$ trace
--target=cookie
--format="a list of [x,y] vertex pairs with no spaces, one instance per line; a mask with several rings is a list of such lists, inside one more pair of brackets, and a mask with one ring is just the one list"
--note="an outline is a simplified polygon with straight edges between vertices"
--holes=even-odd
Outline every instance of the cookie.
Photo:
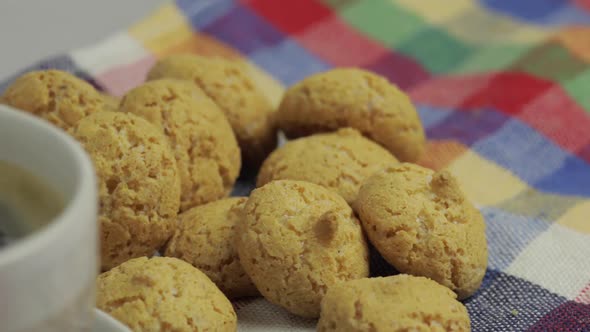
[[373,175],[361,186],[357,199],[353,205],[371,242],[386,260],[401,272],[415,275],[426,276],[455,291],[460,299],[468,297],[478,289],[485,274],[487,263],[487,248],[484,219],[480,213],[465,197],[459,187],[457,180],[447,171],[436,172],[416,165],[406,163],[390,167]]
[[416,110],[407,95],[381,76],[364,70],[352,68],[340,68],[309,76],[287,90],[278,109],[277,118],[279,127],[290,138],[305,136],[319,132],[330,131],[343,127],[352,127],[358,129],[364,135],[382,145],[402,161],[416,161],[425,149],[425,140],[424,131]]
[[397,163],[397,159],[388,151],[379,145],[364,137],[357,130],[346,128],[333,133],[323,134],[318,134],[290,141],[272,153],[264,162],[258,175],[257,186],[261,186],[273,180],[288,179],[306,181],[321,185],[334,191],[339,194],[350,204],[355,199],[362,182],[369,176],[388,165]]
[[175,258],[161,257],[154,257],[150,259],[142,257],[130,260],[111,270],[100,275],[96,282],[96,304],[98,308],[106,312],[126,325],[134,331],[170,331],[183,332],[206,331],[237,331],[237,317],[230,302],[208,277],[200,271],[184,261]]
[[3,103],[33,114],[48,121],[62,129],[68,131],[77,125],[81,119],[96,112],[104,110],[105,105],[102,96],[91,85],[69,73],[58,70],[44,70],[29,72],[19,77],[6,89],[2,98]]
[[349,281],[330,287],[321,304],[321,315],[317,327],[317,331],[360,332],[371,331],[375,332],[418,331],[470,331],[470,320],[465,306],[456,300],[456,295],[450,290],[427,278],[407,275],[398,275],[382,278],[366,278]]
[[92,159],[98,179],[99,197],[100,206],[99,211],[101,246],[101,269],[107,270],[131,258],[151,255],[165,244],[173,233],[176,223],[176,218],[180,203],[180,179],[175,160],[166,139],[155,127],[145,120],[134,115],[115,112],[99,112],[84,118],[73,131],[73,135],[84,147]]
[[247,67],[242,62],[216,57],[205,57],[185,54],[167,56],[155,64],[148,74],[148,80],[163,78],[174,78],[191,80],[205,92],[209,97],[215,101],[227,117],[237,137],[245,166],[252,169],[256,169],[268,154],[277,146],[277,131],[274,119],[274,110],[271,104],[257,88],[249,76]]
[[248,198],[242,197],[232,197],[213,202],[193,208],[179,215],[179,225],[174,235],[169,242],[165,251],[165,256],[176,257],[188,262],[202,271],[230,298],[259,295],[259,293],[241,266],[237,252],[234,247],[236,232],[235,228],[242,216],[242,210]]
[[302,181],[278,180],[254,190],[248,200],[244,209],[244,218],[237,226],[237,248],[242,266],[264,297],[271,302],[280,305],[295,314],[304,317],[318,317],[320,310],[320,302],[329,287],[343,281],[365,277],[369,275],[368,250],[360,224],[349,206],[338,194],[318,185]]
[[104,106],[105,104],[105,109],[109,111],[118,111],[121,100],[120,98],[110,95],[106,93],[101,93],[101,96],[103,100]]
[[148,82],[128,92],[121,102],[120,111],[134,114],[142,117],[158,127],[168,138],[176,159],[181,179],[181,212],[189,208],[225,197],[230,193],[239,174],[241,165],[240,152],[236,139],[226,118],[216,105],[199,89],[189,82],[172,79],[163,79]]

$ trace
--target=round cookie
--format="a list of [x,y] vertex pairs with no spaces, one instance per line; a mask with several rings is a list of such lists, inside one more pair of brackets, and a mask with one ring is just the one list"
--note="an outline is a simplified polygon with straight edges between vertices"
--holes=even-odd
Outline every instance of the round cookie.
[[73,131],[73,135],[84,147],[92,159],[97,174],[100,206],[99,213],[101,244],[101,269],[108,270],[131,258],[151,255],[165,244],[172,234],[176,225],[176,218],[180,203],[180,182],[175,160],[166,139],[155,127],[145,120],[134,115],[114,112],[100,112],[84,118]]
[[425,149],[425,140],[424,131],[417,113],[409,97],[383,77],[364,70],[352,68],[340,68],[309,76],[287,90],[278,109],[277,118],[279,127],[290,138],[305,136],[318,132],[331,131],[343,127],[354,127],[366,136],[382,145],[402,161],[416,161]]
[[254,296],[260,294],[241,266],[237,252],[234,247],[236,232],[235,228],[242,216],[242,210],[247,199],[242,196],[223,199],[193,208],[179,215],[179,225],[174,235],[169,242],[165,251],[165,256],[176,257],[188,262],[205,273],[229,298],[234,298],[246,296]]
[[120,111],[131,113],[142,117],[158,127],[168,138],[176,159],[181,179],[181,212],[192,207],[219,199],[229,194],[239,174],[241,165],[240,152],[235,136],[226,118],[216,105],[199,89],[189,82],[173,79],[163,79],[148,82],[135,88],[126,94],[120,105]]
[[386,260],[401,272],[428,277],[455,291],[460,299],[467,298],[479,288],[487,268],[487,246],[485,232],[485,225],[482,215],[465,197],[459,187],[457,180],[447,171],[436,172],[416,165],[406,163],[390,167],[371,176],[361,187],[357,199],[353,205],[371,242]]
[[48,121],[60,128],[67,131],[75,127],[82,118],[104,109],[105,105],[102,96],[91,85],[69,73],[58,70],[43,70],[29,72],[19,77],[6,89],[2,98],[3,103],[31,113]]
[[261,186],[273,180],[287,179],[307,181],[324,186],[338,193],[349,203],[353,202],[363,181],[372,174],[388,165],[398,163],[397,159],[388,151],[377,144],[364,137],[357,130],[346,128],[333,133],[323,134],[318,134],[290,141],[272,153],[264,162],[258,175],[257,186]]
[[243,63],[216,57],[206,57],[184,54],[169,56],[160,60],[149,72],[148,79],[170,78],[185,79],[192,81],[204,91],[221,109],[227,117],[235,133],[242,152],[242,158],[245,166],[253,169],[257,168],[267,155],[277,146],[277,131],[274,119],[274,109],[270,103],[256,87],[254,82],[249,78],[246,67]]
[[365,277],[369,275],[368,250],[360,224],[350,207],[338,194],[318,185],[301,181],[277,180],[253,191],[246,204],[242,222],[238,224],[236,244],[242,266],[264,297],[271,302],[282,306],[292,313],[305,317],[318,317],[320,310],[320,302],[329,287],[343,281]]
[[317,331],[362,332],[366,331],[383,332],[410,331],[470,331],[470,320],[465,306],[456,300],[456,294],[428,278],[405,275],[397,275],[383,278],[366,278],[349,281],[330,287],[321,304],[321,315],[317,327]]
[[97,290],[96,306],[106,312],[126,325],[134,331],[173,331],[182,332],[205,331],[237,331],[237,317],[230,302],[208,277],[200,271],[184,261],[175,258],[161,257],[154,257],[150,259],[142,257],[130,260],[111,270],[102,274],[97,278],[96,285]]

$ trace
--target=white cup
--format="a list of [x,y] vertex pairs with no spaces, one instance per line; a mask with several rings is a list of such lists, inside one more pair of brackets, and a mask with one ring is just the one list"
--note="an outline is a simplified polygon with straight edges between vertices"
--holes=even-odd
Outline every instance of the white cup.
[[91,330],[94,319],[94,288],[99,262],[97,214],[97,195],[95,175],[90,159],[78,143],[66,134],[50,124],[23,112],[0,105],[0,159],[24,168],[42,179],[66,198],[65,207],[61,214],[41,229],[0,250],[0,330],[9,332],[16,331],[68,331]]

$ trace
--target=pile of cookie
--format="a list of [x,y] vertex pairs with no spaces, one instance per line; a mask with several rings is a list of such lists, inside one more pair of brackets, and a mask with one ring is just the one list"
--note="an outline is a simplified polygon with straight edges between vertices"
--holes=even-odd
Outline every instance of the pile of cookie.
[[[103,94],[84,81],[62,71],[48,70],[26,73],[8,87],[0,101],[43,118],[76,137],[92,158],[98,178],[100,208],[101,274],[97,280],[97,306],[136,331],[236,331],[238,319],[229,299],[258,295],[298,316],[320,319],[316,328],[320,331],[470,331],[468,312],[461,301],[479,289],[488,263],[484,221],[478,210],[466,199],[454,177],[448,171],[435,171],[414,164],[426,150],[424,131],[416,111],[408,97],[383,77],[361,69],[341,68],[313,75],[288,88],[278,106],[268,101],[252,79],[247,66],[239,61],[190,55],[172,55],[154,64],[145,82],[119,99]],[[387,277],[370,277],[370,245],[401,274]],[[257,173],[256,187],[249,197],[228,197],[241,173]],[[277,133],[282,132],[291,140],[277,148]]]

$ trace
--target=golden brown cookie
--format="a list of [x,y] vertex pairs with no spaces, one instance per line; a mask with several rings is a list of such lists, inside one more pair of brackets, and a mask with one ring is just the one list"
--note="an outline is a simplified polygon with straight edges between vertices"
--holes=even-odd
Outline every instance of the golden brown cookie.
[[244,165],[255,169],[277,145],[277,131],[274,120],[274,110],[271,104],[257,88],[249,76],[245,65],[240,62],[217,57],[207,57],[183,54],[169,56],[160,60],[149,72],[148,79],[170,78],[185,79],[192,81],[204,91],[209,97],[215,101],[227,117],[237,137],[242,153]]
[[461,332],[470,331],[470,320],[465,306],[456,300],[456,294],[428,278],[406,275],[398,275],[382,278],[366,278],[349,281],[330,287],[321,304],[321,315],[316,331],[361,332],[370,331],[374,332],[431,331],[446,331]]
[[141,332],[148,331],[170,331],[183,332],[206,331],[237,331],[237,320],[235,312],[230,302],[208,277],[196,268],[179,259],[166,257],[154,257],[150,259],[142,257],[130,260],[111,270],[100,275],[97,279],[97,307],[111,315],[135,331]]
[[181,212],[194,206],[219,199],[229,194],[239,174],[241,165],[240,152],[235,136],[226,118],[216,105],[199,89],[189,82],[173,79],[162,79],[148,82],[130,91],[121,102],[120,110],[143,117],[161,129],[168,138],[176,159],[181,179]]
[[151,255],[165,244],[175,230],[177,213],[180,203],[180,179],[174,158],[166,139],[155,127],[145,120],[134,115],[115,112],[99,112],[83,119],[73,131],[73,135],[84,147],[91,157],[98,177],[99,199],[100,203],[99,216],[101,240],[101,269],[107,270],[116,266],[131,258]]
[[318,132],[331,131],[343,127],[354,127],[366,136],[382,145],[402,161],[416,161],[425,149],[425,138],[422,124],[414,107],[408,96],[381,76],[364,70],[352,68],[341,68],[309,76],[287,90],[279,107],[277,117],[279,127],[290,138],[305,136]]
[[69,73],[58,70],[42,70],[29,72],[18,78],[6,89],[2,98],[3,103],[31,113],[48,121],[66,131],[72,129],[83,118],[96,112],[104,110],[104,102],[102,97],[91,85]]
[[277,180],[253,191],[244,208],[244,219],[238,225],[237,248],[242,266],[264,297],[271,302],[283,306],[292,313],[305,317],[318,317],[320,310],[320,302],[329,287],[343,281],[365,277],[369,275],[368,250],[360,224],[349,206],[338,194],[318,185],[301,181]]
[[401,272],[428,277],[455,291],[460,299],[470,296],[479,288],[487,268],[487,246],[485,232],[485,225],[482,215],[465,197],[459,187],[457,180],[447,171],[436,172],[416,165],[406,163],[390,167],[373,175],[362,185],[354,206],[368,236],[372,243],[385,259]]
[[341,195],[348,203],[352,203],[356,197],[361,184],[366,178],[384,167],[399,162],[393,155],[379,145],[364,137],[356,130],[349,128],[345,128],[333,133],[323,134],[317,134],[288,142],[270,155],[263,164],[258,175],[257,186],[261,186],[273,180],[288,179],[306,181],[321,185],[330,189]]
[[234,247],[236,232],[235,227],[242,217],[242,210],[248,198],[242,197],[232,197],[213,202],[193,208],[179,215],[179,225],[174,235],[169,242],[165,251],[166,256],[175,257],[185,260],[202,271],[230,298],[259,295],[258,291],[241,266],[237,252]]
[[101,96],[103,100],[104,106],[105,104],[105,109],[109,111],[118,111],[121,100],[121,98],[110,95],[106,93],[101,93]]

